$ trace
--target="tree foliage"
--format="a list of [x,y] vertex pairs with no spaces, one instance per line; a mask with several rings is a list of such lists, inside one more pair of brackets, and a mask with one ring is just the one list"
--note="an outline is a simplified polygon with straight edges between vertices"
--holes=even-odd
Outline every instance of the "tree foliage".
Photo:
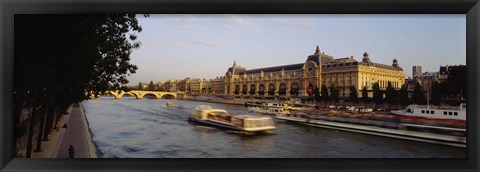
[[443,94],[442,88],[439,82],[435,81],[432,85],[431,88],[432,92],[431,93],[431,100],[432,104],[437,105],[441,105]]
[[380,89],[379,83],[375,83],[373,86],[373,98],[374,102],[378,105],[383,103],[383,94],[381,90]]
[[155,85],[152,80],[151,82],[150,80],[150,82],[147,88],[149,91],[155,91]]
[[321,100],[320,91],[318,87],[315,87],[314,92],[314,98],[316,103],[319,104],[317,103],[321,102]]
[[338,101],[339,97],[339,90],[333,83],[330,87],[330,97],[334,104],[335,103]]
[[399,92],[399,100],[402,105],[405,106],[410,104],[410,100],[408,94],[407,86],[405,84],[403,85],[402,86]]
[[329,101],[330,97],[329,99],[329,93],[326,85],[322,85],[321,92],[321,97],[323,100],[325,104],[327,101]]
[[362,100],[364,103],[365,104],[369,102],[368,91],[366,86],[364,86],[362,90]]
[[143,90],[143,83],[139,82],[138,86],[137,87],[138,90]]
[[350,96],[350,101],[354,104],[356,104],[358,100],[357,89],[356,90],[355,85],[354,87],[353,85],[349,87],[350,93],[349,98]]
[[[115,85],[124,85],[128,83],[127,76],[136,72],[137,66],[130,64],[130,54],[132,50],[139,47],[140,43],[136,39],[136,33],[141,32],[141,28],[134,14],[109,14],[101,15],[21,15],[15,16],[15,35],[14,52],[15,56],[14,73],[15,126],[19,128],[19,121],[22,110],[28,108],[41,108],[37,113],[33,113],[29,119],[45,131],[39,131],[38,138],[48,139],[48,135],[55,123],[59,119],[59,115],[73,103],[89,98],[87,93],[98,93],[109,89]],[[17,132],[14,137],[18,138],[22,133]],[[40,120],[32,120],[39,117]]]
[[449,69],[448,78],[445,85],[446,86],[445,91],[448,94],[446,95],[455,96],[459,95],[465,98],[467,97],[466,90],[466,66],[463,65],[459,66],[450,66]]
[[391,105],[396,103],[397,101],[397,94],[391,83],[392,82],[388,82],[386,90],[385,97],[386,102],[390,104]]
[[419,82],[415,83],[414,89],[414,93],[413,98],[415,104],[425,104],[426,102],[426,100],[420,84],[418,83]]

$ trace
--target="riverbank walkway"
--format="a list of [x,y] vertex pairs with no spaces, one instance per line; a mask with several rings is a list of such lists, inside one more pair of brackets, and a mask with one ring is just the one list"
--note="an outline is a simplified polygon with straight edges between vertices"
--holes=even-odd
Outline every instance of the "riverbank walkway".
[[[50,134],[50,140],[42,142],[42,151],[33,153],[32,156],[34,158],[69,158],[68,150],[71,144],[75,150],[75,158],[97,158],[96,149],[93,143],[90,131],[88,125],[85,113],[81,104],[81,103],[77,106],[71,106],[69,109],[69,115],[63,115],[57,125],[58,129]],[[64,124],[66,124],[66,128],[63,128]]]

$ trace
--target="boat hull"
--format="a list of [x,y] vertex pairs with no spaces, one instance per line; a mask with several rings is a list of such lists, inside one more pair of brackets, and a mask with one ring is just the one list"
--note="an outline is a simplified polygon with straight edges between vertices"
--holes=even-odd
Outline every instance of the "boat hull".
[[273,133],[273,129],[275,128],[268,129],[256,130],[251,130],[233,126],[216,122],[208,120],[201,120],[194,118],[190,117],[189,116],[188,121],[202,125],[208,126],[212,126],[218,128],[228,130],[238,131],[252,133]]

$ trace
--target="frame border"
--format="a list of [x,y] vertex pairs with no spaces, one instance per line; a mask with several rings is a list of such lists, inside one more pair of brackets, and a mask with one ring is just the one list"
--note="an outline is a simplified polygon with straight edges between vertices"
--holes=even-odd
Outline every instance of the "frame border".
[[[0,93],[1,99],[0,108],[2,115],[0,115],[0,171],[50,171],[54,170],[67,171],[81,170],[98,171],[116,170],[129,171],[210,171],[214,170],[223,171],[317,171],[371,171],[376,170],[407,171],[479,171],[478,131],[479,131],[478,109],[480,93],[479,82],[480,14],[480,0],[336,0],[261,0],[257,1],[223,0],[143,0],[139,1],[131,0],[104,0],[100,1],[60,0],[43,0],[39,1],[19,0],[5,0],[0,2],[0,21],[1,25],[0,38],[0,52],[2,57],[0,61],[0,72],[1,80]],[[151,13],[180,14],[184,13],[193,14],[220,14],[224,13],[235,14],[456,14],[466,14],[467,42],[467,90],[469,105],[468,114],[474,114],[467,117],[467,159],[462,159],[296,159],[220,159],[216,158],[208,159],[36,159],[14,158],[12,148],[14,143],[13,138],[13,102],[13,63],[14,59],[13,50],[14,14],[79,14],[81,13]],[[251,165],[247,166],[235,167],[238,163]]]

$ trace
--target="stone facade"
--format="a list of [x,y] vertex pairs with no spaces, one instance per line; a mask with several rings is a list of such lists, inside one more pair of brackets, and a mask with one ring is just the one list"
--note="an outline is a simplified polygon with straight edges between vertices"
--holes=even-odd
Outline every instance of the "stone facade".
[[195,79],[191,79],[190,84],[190,92],[188,93],[199,94],[206,94],[206,91],[208,91],[208,87],[209,85],[208,81],[196,78]]
[[211,94],[224,94],[225,89],[223,88],[225,88],[224,83],[225,78],[223,77],[218,77],[214,79],[212,79],[210,80]]
[[307,96],[312,94],[315,87],[317,87],[321,90],[322,85],[329,87],[333,85],[339,89],[341,95],[349,96],[349,88],[352,84],[357,89],[359,94],[361,94],[361,90],[364,86],[371,90],[374,83],[379,83],[381,89],[385,90],[389,81],[396,89],[400,89],[404,83],[405,75],[403,70],[398,64],[397,60],[394,58],[392,65],[387,65],[370,62],[368,53],[364,53],[362,61],[358,61],[351,57],[336,59],[320,51],[318,45],[314,54],[307,57],[307,59],[304,63],[264,68],[248,70],[244,67],[238,65],[234,62],[233,66],[229,68],[225,74],[224,81],[224,95],[231,95],[272,96]]

